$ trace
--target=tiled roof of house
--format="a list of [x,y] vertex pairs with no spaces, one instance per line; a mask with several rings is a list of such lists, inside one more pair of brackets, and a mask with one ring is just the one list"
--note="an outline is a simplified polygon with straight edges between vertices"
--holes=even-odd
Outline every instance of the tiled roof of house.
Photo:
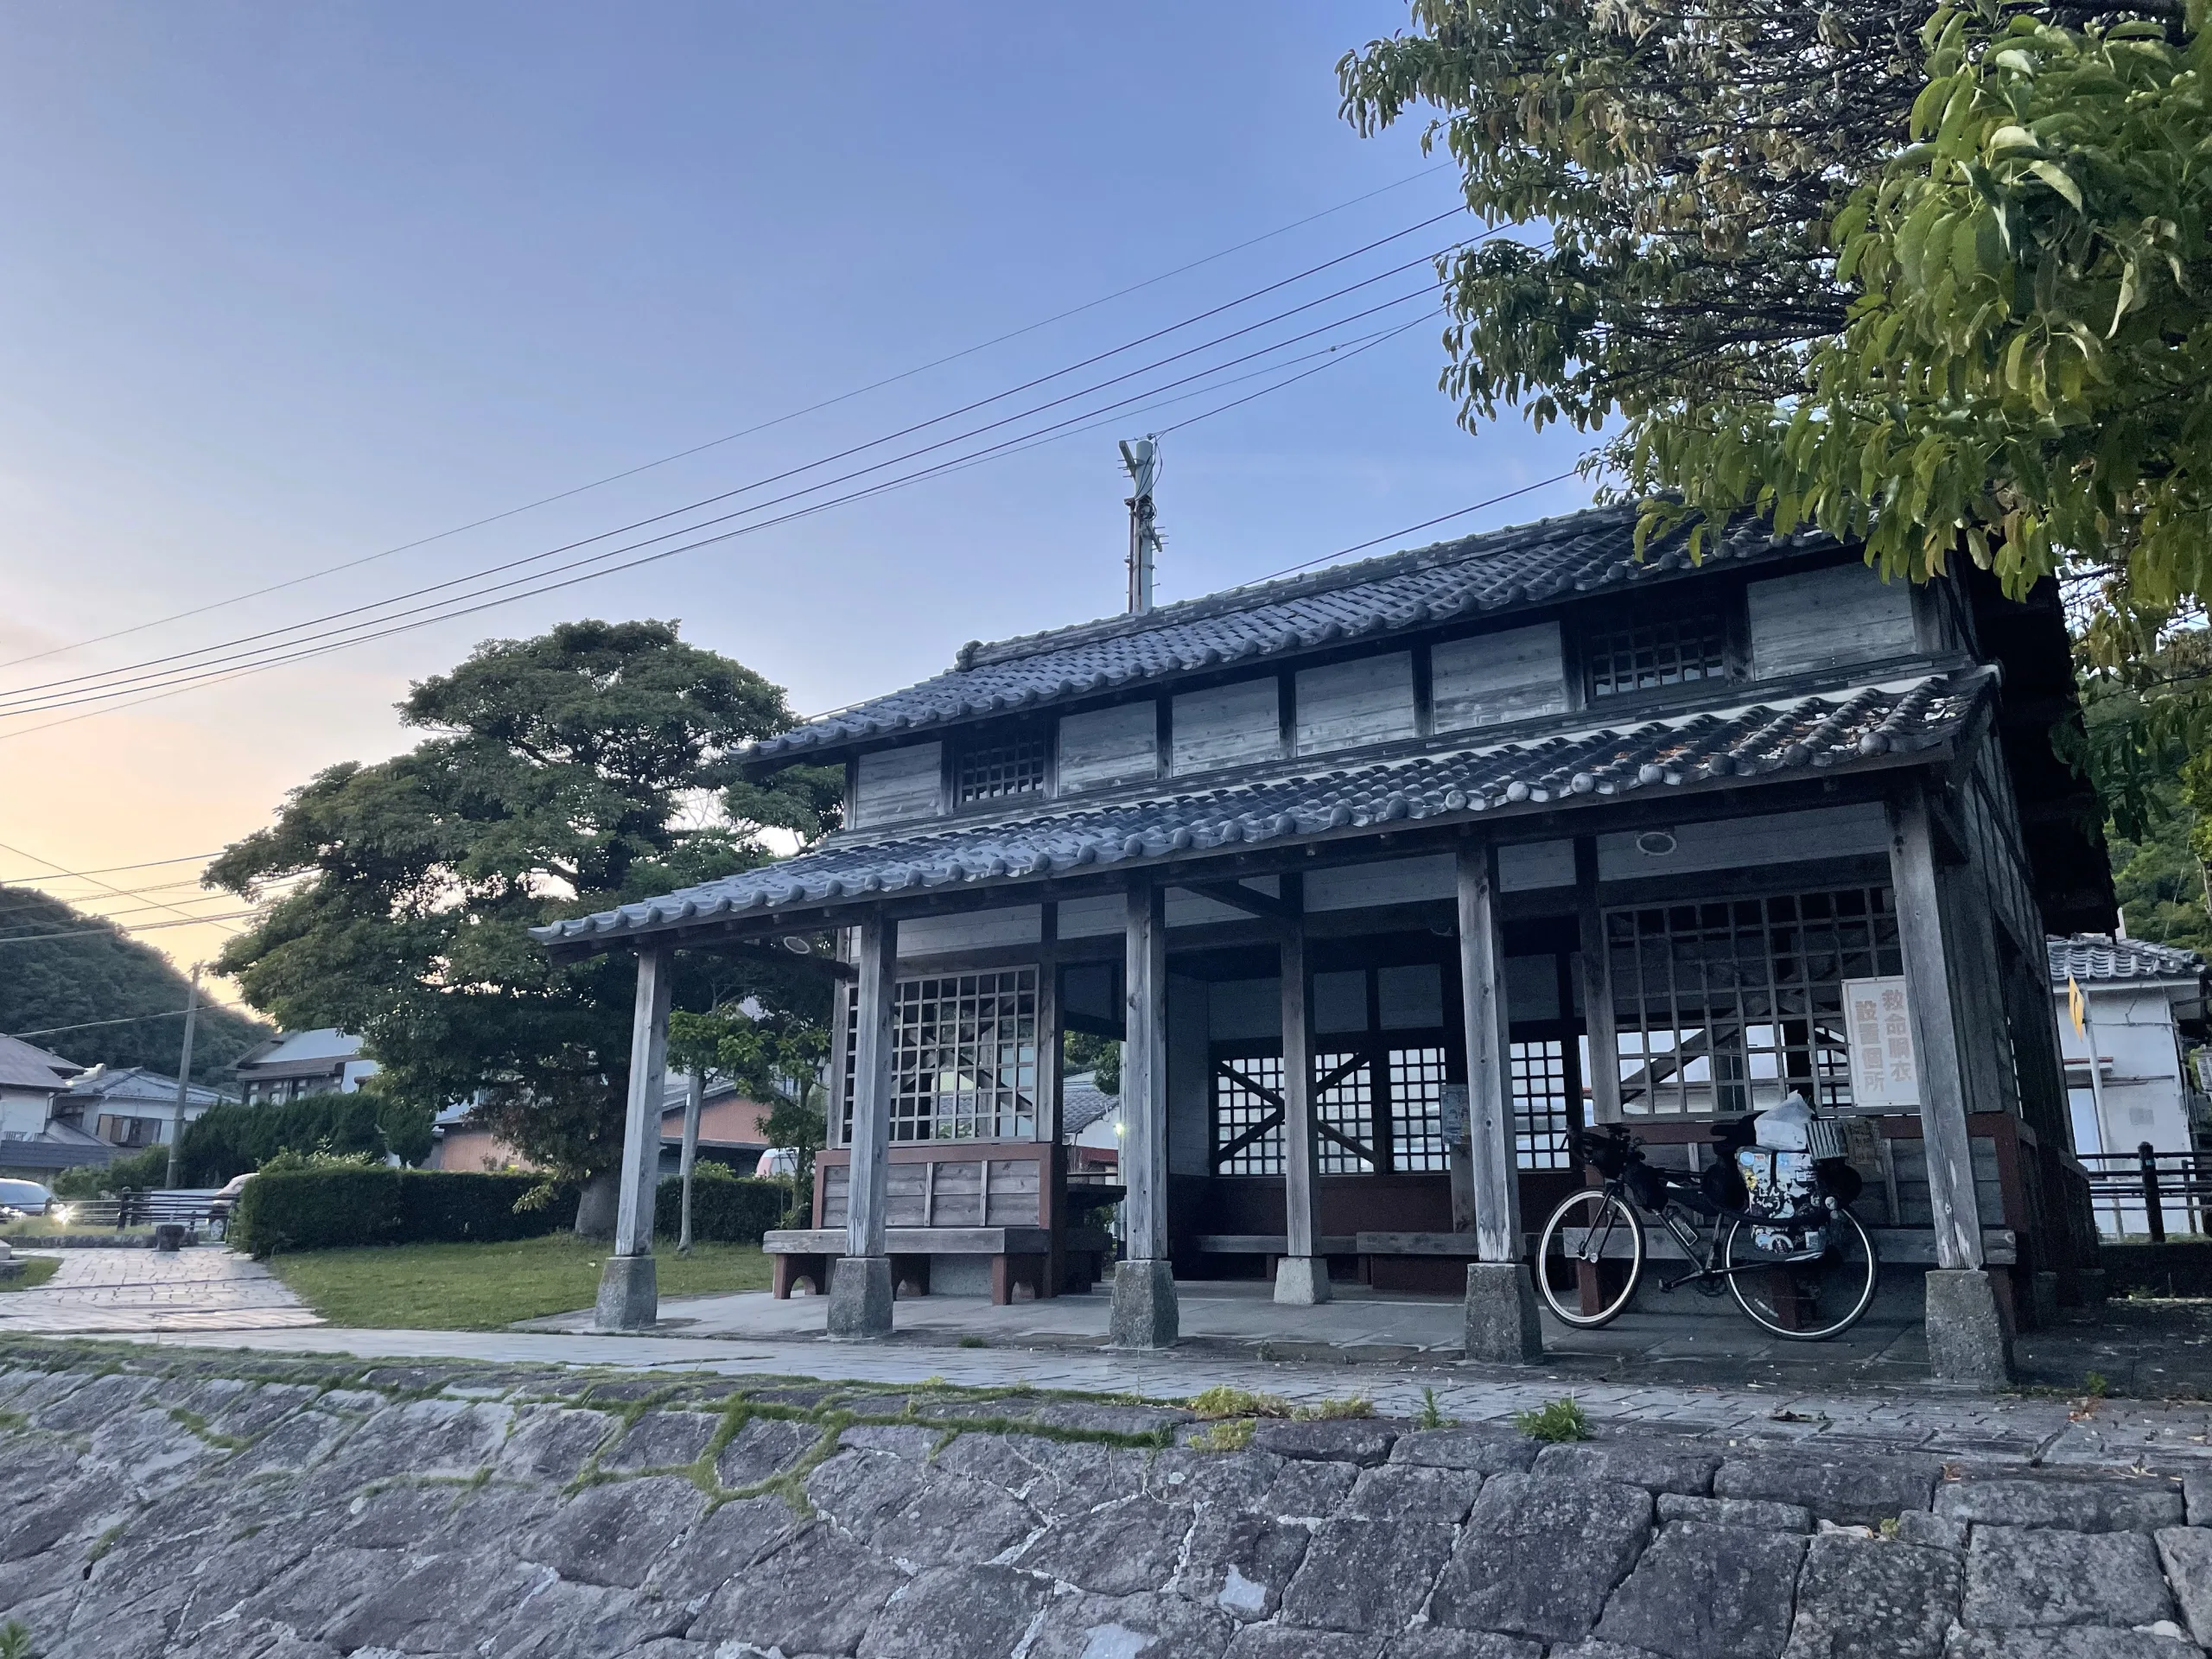
[[[149,1103],[174,1107],[178,1081],[143,1066],[113,1068],[102,1065],[80,1074],[69,1084],[66,1095],[77,1102]],[[194,1106],[211,1106],[230,1098],[219,1090],[195,1084],[189,1086],[187,1103]]]
[[[751,759],[798,757],[802,751],[1002,711],[1034,708],[1111,689],[1537,603],[1566,595],[1652,581],[1691,568],[1684,535],[1653,543],[1641,563],[1633,558],[1634,507],[1605,507],[1477,535],[1168,606],[1141,616],[1120,617],[963,649],[957,667],[915,686],[871,700],[760,741],[745,751]],[[1704,563],[1737,563],[1834,545],[1811,534],[1778,542],[1755,520],[1746,519],[1707,545]]]
[[2205,960],[2195,952],[2149,941],[2084,934],[2046,938],[2051,983],[2063,988],[2070,977],[2080,982],[2137,981],[2195,980],[2205,972]]
[[16,1038],[0,1034],[0,1086],[30,1090],[48,1089],[60,1090],[67,1079],[83,1069],[73,1062]]
[[1065,1077],[1062,1089],[1061,1129],[1063,1140],[1071,1141],[1104,1118],[1119,1112],[1119,1096],[1105,1094],[1096,1084],[1096,1072],[1087,1071]]
[[1953,734],[1997,678],[1993,670],[1976,669],[1834,693],[1510,741],[1333,770],[1287,764],[1274,774],[1163,798],[1045,804],[1033,817],[963,825],[938,821],[830,843],[810,853],[666,895],[533,930],[546,943],[607,938],[720,916],[963,884],[1046,875],[1188,850],[1292,842],[1350,827],[1469,817],[1493,809],[1630,795],[1712,779],[1811,774],[1880,756],[1931,748]]

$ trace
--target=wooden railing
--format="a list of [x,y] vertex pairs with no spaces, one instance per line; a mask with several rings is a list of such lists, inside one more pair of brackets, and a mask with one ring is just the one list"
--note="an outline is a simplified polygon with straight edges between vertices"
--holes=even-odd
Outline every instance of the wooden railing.
[[205,1225],[209,1222],[213,1194],[189,1191],[131,1191],[118,1195],[84,1199],[66,1200],[72,1225],[114,1228],[120,1230],[168,1223]]
[[2127,1223],[2139,1211],[2151,1241],[2163,1243],[2171,1233],[2204,1235],[2208,1213],[2212,1213],[2212,1154],[2157,1152],[2145,1141],[2133,1153],[2079,1154],[2088,1176],[2092,1205],[2100,1216],[2115,1214],[2124,1232],[2135,1230]]

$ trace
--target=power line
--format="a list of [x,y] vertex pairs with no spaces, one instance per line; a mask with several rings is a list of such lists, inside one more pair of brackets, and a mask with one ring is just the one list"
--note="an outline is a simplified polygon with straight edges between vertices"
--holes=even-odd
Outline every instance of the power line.
[[[1456,216],[1460,210],[1455,209],[1268,285],[1128,342],[1001,391],[970,402],[957,409],[828,455],[600,534],[380,600],[339,610],[305,621],[259,631],[206,646],[171,653],[116,669],[73,676],[19,687],[0,696],[0,712],[20,715],[73,705],[86,689],[98,686],[101,694],[112,695],[109,689],[139,685],[149,680],[168,678],[168,674],[141,671],[161,670],[163,664],[181,664],[205,658],[200,667],[218,666],[254,652],[234,652],[227,658],[213,655],[262,640],[275,640],[322,624],[389,608],[393,606],[543,561],[610,537],[649,526],[821,468],[913,435],[1113,358],[1370,252],[1445,219]],[[923,455],[1137,378],[1312,310],[1435,259],[1440,253],[1430,253],[1390,268],[1308,302],[1120,374],[914,450],[718,517],[667,531],[627,547],[610,550],[556,569],[556,574],[597,559],[611,558],[673,537],[692,534],[706,526],[774,505]],[[1318,329],[1274,344],[1262,351],[1214,366],[1214,372],[1301,340],[1325,330]],[[1386,303],[1394,305],[1423,296],[1432,290],[1424,289]],[[1338,320],[1333,327],[1359,320],[1371,311]],[[1503,227],[1495,227],[1471,241],[1497,234]],[[71,696],[41,696],[41,693],[67,692]],[[284,644],[260,647],[264,650],[283,650]],[[530,578],[518,578],[516,582],[499,585],[512,586]],[[456,600],[479,596],[460,594]],[[374,626],[371,620],[353,626]],[[306,640],[327,637],[309,634]]]
[[[561,575],[610,560],[664,541],[763,511],[940,450],[1109,388],[1331,302],[1435,257],[1427,256],[1322,297],[1117,376],[893,457],[722,515],[619,548],[607,550],[530,576],[523,576],[384,617],[367,619],[317,634],[299,635],[299,630],[316,622],[387,608],[408,598],[459,586],[524,564],[541,563],[550,553],[514,561],[419,590],[284,628],[272,629],[226,643],[237,645],[288,633],[299,637],[231,653],[228,657],[209,657],[209,653],[223,650],[221,645],[204,647],[137,664],[138,669],[159,671],[133,672],[127,669],[78,677],[18,690],[0,699],[0,704],[13,701],[14,708],[0,708],[0,712],[16,716],[113,698],[148,683],[180,684],[218,677],[232,665],[258,658],[272,665],[382,638],[490,607],[488,603],[466,604],[508,589],[521,589],[489,603],[500,604],[575,585],[575,582],[626,570],[746,533],[876,493],[874,486],[736,531],[694,541],[563,582],[544,582],[543,577]],[[1123,403],[1141,402],[1174,386],[1219,374],[1224,370],[1282,349],[1414,300],[1432,297],[1432,290],[1425,289],[1408,293],[1206,368],[1135,395]],[[380,623],[397,623],[407,617],[423,617],[423,620],[370,632]],[[817,462],[777,475],[786,478],[821,464]],[[849,454],[875,446],[868,444],[842,453]],[[176,663],[177,666],[162,671],[162,663]],[[321,640],[336,640],[337,644],[316,645]],[[189,658],[206,658],[195,664]]]
[[[61,867],[54,862],[29,853],[24,849],[0,842],[0,852],[5,852],[34,863],[47,866],[49,869],[60,870]],[[95,885],[105,887],[111,893],[126,897],[137,896],[105,881],[96,881]],[[175,906],[162,906],[174,910],[179,916],[189,916],[187,912]],[[219,920],[223,918],[207,918]]]
[[1259,587],[1319,564],[1327,563],[1355,553],[1461,518],[1577,476],[1580,469],[1571,469],[1462,508],[1280,570],[1224,591],[1236,592],[1249,588]]
[[1440,162],[1390,183],[1046,318],[902,372],[733,432],[581,485],[424,537],[282,582],[103,634],[0,662],[3,669],[85,648],[289,588],[433,543],[626,480],[857,398],[1020,338],[1275,238],[1446,169],[1451,163]]
[[17,1040],[66,1033],[77,1031],[156,1020],[181,1017],[188,1010],[179,1008],[171,1010],[105,1020],[80,1022],[77,1024],[5,1034]]
[[[219,855],[219,851],[204,854],[147,861],[141,862],[79,871],[58,871],[51,875],[35,878],[41,880],[92,876],[185,862],[209,861]],[[1,883],[19,878],[0,878]]]
[[56,933],[0,935],[0,944],[56,940],[99,936],[130,935],[144,931],[215,923],[226,923],[253,918],[257,913],[251,910],[241,910],[219,916],[207,917],[186,917],[182,918],[131,925],[118,925]]

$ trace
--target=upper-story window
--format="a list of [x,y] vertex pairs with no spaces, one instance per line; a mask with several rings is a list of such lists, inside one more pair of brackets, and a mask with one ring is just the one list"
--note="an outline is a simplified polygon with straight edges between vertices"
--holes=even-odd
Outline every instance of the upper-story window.
[[955,798],[962,804],[994,800],[1010,796],[1041,791],[1045,787],[1049,744],[1045,732],[1035,731],[992,741],[966,745],[957,753]]
[[1694,682],[1725,678],[1728,673],[1727,629],[1726,617],[1719,611],[1707,611],[1599,629],[1586,635],[1586,652],[1592,699],[1654,690]]

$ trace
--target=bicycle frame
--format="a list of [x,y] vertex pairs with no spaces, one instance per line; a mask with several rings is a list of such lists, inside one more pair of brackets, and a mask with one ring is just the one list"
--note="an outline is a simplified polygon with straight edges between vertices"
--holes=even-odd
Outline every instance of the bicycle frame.
[[[1658,1283],[1663,1292],[1696,1282],[1725,1280],[1738,1274],[1816,1262],[1822,1258],[1825,1249],[1805,1250],[1733,1266],[1718,1265],[1716,1256],[1721,1235],[1719,1223],[1726,1218],[1739,1224],[1761,1224],[1761,1219],[1745,1211],[1719,1211],[1709,1231],[1700,1229],[1693,1217],[1698,1213],[1687,1209],[1670,1192],[1664,1206],[1655,1211],[1638,1203],[1629,1191],[1624,1175],[1609,1179],[1603,1189],[1608,1198],[1616,1198],[1646,1215],[1656,1217],[1694,1265],[1691,1270],[1674,1278],[1659,1277]],[[1597,1254],[1589,1254],[1586,1236],[1582,1260],[1593,1262],[1602,1259],[1605,1242],[1611,1235],[1612,1209],[1607,1207],[1608,1224],[1599,1236]]]

